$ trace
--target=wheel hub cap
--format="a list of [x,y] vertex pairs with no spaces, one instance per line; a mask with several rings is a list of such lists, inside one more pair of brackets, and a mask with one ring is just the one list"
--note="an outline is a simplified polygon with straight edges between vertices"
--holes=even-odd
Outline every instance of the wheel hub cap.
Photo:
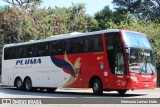
[[93,88],[95,91],[99,89],[97,88],[99,88],[97,83],[94,83]]

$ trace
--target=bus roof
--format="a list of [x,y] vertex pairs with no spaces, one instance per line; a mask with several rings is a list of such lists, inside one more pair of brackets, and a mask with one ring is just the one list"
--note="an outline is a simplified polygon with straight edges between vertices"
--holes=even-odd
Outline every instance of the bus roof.
[[120,29],[108,29],[110,30],[105,30],[90,32],[85,33],[75,32],[66,34],[56,35],[49,37],[45,39],[37,40],[31,40],[27,42],[18,43],[8,44],[4,45],[4,49],[6,47],[11,47],[24,45],[38,43],[45,42],[53,40],[58,40],[71,38],[84,36],[96,34],[103,33],[116,32],[120,32]]

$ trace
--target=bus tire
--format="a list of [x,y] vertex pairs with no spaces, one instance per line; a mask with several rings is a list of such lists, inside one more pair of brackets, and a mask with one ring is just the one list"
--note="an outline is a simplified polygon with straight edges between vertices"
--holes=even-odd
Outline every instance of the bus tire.
[[22,78],[17,78],[15,81],[15,85],[18,90],[23,90],[23,83],[21,79]]
[[47,88],[45,89],[49,92],[55,92],[57,88]]
[[128,90],[118,90],[118,94],[120,95],[124,95],[127,91]]
[[29,91],[28,92],[32,91],[33,87],[32,86],[32,82],[30,78],[26,78],[24,82],[24,87],[25,91]]
[[96,80],[95,78],[92,85],[93,93],[98,96],[101,95],[102,95],[103,91],[103,87],[102,83],[100,79],[96,78]]

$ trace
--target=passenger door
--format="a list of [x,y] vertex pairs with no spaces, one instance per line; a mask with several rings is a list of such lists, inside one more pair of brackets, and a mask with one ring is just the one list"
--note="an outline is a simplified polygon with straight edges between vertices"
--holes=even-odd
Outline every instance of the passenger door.
[[121,37],[119,32],[115,32],[111,33],[106,33],[106,45],[108,58],[108,62],[110,67],[110,70],[113,75],[112,74],[112,78],[110,78],[110,80],[115,82],[114,83],[112,86],[113,87],[116,89],[125,89],[126,87],[126,70],[125,66],[126,67],[124,54],[124,50]]
[[126,79],[126,75],[124,74],[126,74],[125,69],[125,63],[124,56],[123,52],[116,52],[115,55],[115,88],[118,89],[125,89],[126,87],[126,81],[127,83]]

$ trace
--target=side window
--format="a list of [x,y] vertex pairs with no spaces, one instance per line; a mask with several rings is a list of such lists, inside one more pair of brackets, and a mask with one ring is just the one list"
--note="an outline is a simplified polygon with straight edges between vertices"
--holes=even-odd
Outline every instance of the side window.
[[66,40],[66,50],[68,54],[82,53],[83,51],[83,38],[81,37],[77,37],[79,38],[75,38]]
[[114,43],[114,36],[108,35],[110,36],[105,37],[107,38],[106,41],[107,46],[107,50],[113,50],[114,46],[113,47]]
[[[22,58],[23,56],[23,47],[17,47],[17,58]],[[13,51],[15,51],[14,49]],[[11,51],[12,53],[12,50]]]
[[10,49],[9,48],[5,48],[4,51],[4,60],[10,59]]
[[14,47],[13,46],[10,50],[10,59],[16,59],[16,50],[15,52],[16,48]]
[[24,58],[32,57],[33,55],[33,50],[32,46],[26,46],[22,49],[24,49],[23,55],[23,59]]
[[122,49],[122,41],[120,37],[120,34],[118,33],[110,33],[106,34],[107,36],[106,38],[107,50],[111,50],[114,49],[112,50],[118,49]]
[[101,35],[89,35],[91,36],[84,37],[84,52],[90,52],[103,51],[102,37]]
[[38,43],[37,45],[36,43],[35,50],[35,56],[34,54],[35,57],[42,56],[48,56],[49,54],[49,47],[48,43]]
[[16,59],[16,48],[15,47],[11,47],[9,48],[5,48],[4,51],[4,60],[12,59]]
[[50,55],[59,55],[64,54],[64,40],[60,40],[58,41],[52,41],[50,45]]

